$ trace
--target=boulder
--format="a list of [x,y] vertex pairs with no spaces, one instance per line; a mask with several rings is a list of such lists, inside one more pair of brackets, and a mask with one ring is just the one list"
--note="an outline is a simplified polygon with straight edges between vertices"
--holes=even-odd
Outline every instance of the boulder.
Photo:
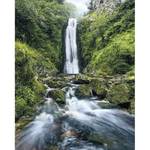
[[79,80],[75,80],[71,83],[76,84],[89,84],[91,82],[89,80],[77,79]]
[[92,96],[92,90],[90,86],[86,85],[80,85],[76,91],[75,90],[75,95],[79,98],[89,97]]
[[129,92],[130,92],[128,87],[127,84],[123,83],[118,83],[120,84],[113,84],[110,88],[107,95],[107,99],[112,103],[117,105],[121,103],[124,103],[129,101],[129,96],[130,96]]
[[55,89],[50,91],[49,91],[47,95],[49,97],[53,99],[58,103],[60,104],[64,104],[65,102],[65,92],[60,89]]

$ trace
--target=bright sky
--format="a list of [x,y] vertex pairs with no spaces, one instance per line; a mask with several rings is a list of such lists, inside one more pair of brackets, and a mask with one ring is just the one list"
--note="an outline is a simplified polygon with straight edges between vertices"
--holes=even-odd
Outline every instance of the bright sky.
[[71,3],[75,5],[77,7],[79,15],[80,14],[82,14],[88,11],[88,2],[91,0],[65,0],[65,2]]

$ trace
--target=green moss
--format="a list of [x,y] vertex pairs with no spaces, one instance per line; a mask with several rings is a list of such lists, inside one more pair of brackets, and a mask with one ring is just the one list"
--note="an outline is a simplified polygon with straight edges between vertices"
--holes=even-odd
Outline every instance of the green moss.
[[75,95],[80,98],[84,97],[88,97],[92,95],[92,90],[90,86],[88,85],[80,85],[80,87],[76,90]]
[[129,30],[129,31],[119,34],[112,39],[108,46],[98,51],[94,52],[93,56],[91,60],[91,61],[87,67],[87,70],[93,71],[99,74],[102,72],[104,72],[108,74],[123,74],[131,70],[131,66],[134,65],[134,30]]
[[[42,76],[46,76],[46,74],[52,74],[52,70],[53,71],[57,72],[55,66],[50,62],[52,61],[48,60],[48,64],[41,53],[36,51],[36,49],[34,49],[28,46],[27,44],[17,41],[16,44],[16,63],[15,61],[16,69],[16,115],[16,119],[19,119],[20,117],[29,115],[30,116],[34,115],[36,107],[42,98],[44,94],[45,90],[45,86],[44,88],[41,78],[42,80]],[[38,61],[43,60],[42,64]]]
[[26,86],[21,86],[23,87],[16,88],[16,104],[15,102],[16,106],[16,119],[18,119],[23,116],[33,116],[36,107],[35,106],[39,101],[40,100],[38,96],[31,88]]
[[21,131],[25,126],[33,120],[33,118],[23,118],[19,120],[16,124],[16,131],[17,133]]
[[117,9],[111,14],[106,13],[108,12],[97,13],[97,11],[92,11],[81,20],[79,25],[80,39],[80,48],[83,61],[82,64],[83,62],[84,73],[88,73],[108,75],[122,74],[126,74],[127,72],[131,71],[134,64],[134,0],[128,0],[128,1],[117,7]]
[[57,103],[62,104],[66,103],[65,102],[65,92],[61,90],[57,89],[59,90],[53,90],[48,93],[48,96],[54,99]]
[[94,91],[95,91],[97,95],[105,95],[107,92],[107,86],[106,82],[107,84],[106,80],[102,79],[104,80],[96,79],[92,79],[94,80],[91,80],[90,86],[91,86]]
[[53,88],[64,88],[67,84],[65,80],[51,79],[47,81],[44,82],[50,87]]
[[43,0],[16,0],[16,39],[26,43],[44,54],[45,58],[50,58],[51,61],[59,68],[60,59],[62,62],[62,50],[61,52],[62,44],[62,32],[63,28],[66,24],[72,8],[69,4],[65,5],[61,3],[56,0],[51,1]]
[[124,84],[113,84],[115,85],[111,85],[113,86],[109,89],[107,98],[108,98],[109,101],[114,104],[118,104],[124,102],[128,102],[129,100],[129,90],[128,85]]

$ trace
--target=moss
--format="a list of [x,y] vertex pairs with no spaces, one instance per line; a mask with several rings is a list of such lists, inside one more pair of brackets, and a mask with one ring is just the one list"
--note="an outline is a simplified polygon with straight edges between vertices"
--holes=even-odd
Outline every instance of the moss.
[[92,96],[92,90],[90,86],[88,85],[80,85],[78,89],[76,90],[75,95],[80,98]]
[[92,88],[96,93],[98,95],[105,95],[107,92],[107,88],[106,84],[107,86],[106,82],[107,84],[106,80],[99,78],[101,79],[95,79],[91,80],[91,83],[90,84]]
[[17,133],[22,130],[25,126],[33,120],[33,118],[23,118],[19,120],[16,124],[16,131]]
[[66,80],[56,80],[58,79],[55,80],[51,79],[44,82],[50,87],[53,88],[63,88],[68,84],[64,81]]
[[115,85],[111,85],[113,86],[109,89],[107,98],[108,98],[109,101],[114,104],[118,104],[124,102],[128,102],[129,100],[129,89],[127,85],[125,84],[113,84]]
[[23,116],[34,116],[36,111],[36,108],[40,102],[40,100],[42,99],[43,89],[42,91],[38,89],[38,88],[37,86],[35,90],[33,86],[33,90],[32,87],[31,85],[31,87],[25,86],[19,86],[21,87],[16,87],[16,102],[15,100],[16,108],[16,121]]
[[47,63],[43,64],[42,63],[40,64],[39,60],[43,60],[44,63],[45,61],[43,55],[39,52],[38,52],[34,49],[28,46],[27,44],[17,41],[16,44],[16,63],[15,61],[16,69],[15,75],[16,77],[16,119],[18,120],[20,117],[30,115],[28,116],[33,116],[35,112],[36,107],[40,101],[43,97],[45,91],[45,87],[44,87],[42,82],[41,77],[44,76],[44,70],[47,70],[47,73],[51,74],[51,70],[57,70],[51,62],[48,65]]
[[101,13],[97,13],[97,11],[93,11],[91,12],[83,18],[80,22],[79,28],[80,36],[80,41],[81,53],[83,61],[84,68],[84,73],[91,73],[101,75],[99,74],[110,75],[121,74],[125,74],[130,71],[131,71],[134,64],[134,1],[135,0],[131,1],[128,0],[116,9],[111,15],[105,12]]
[[108,46],[98,51],[94,52],[93,56],[90,63],[88,64],[87,69],[88,70],[94,71],[96,73],[100,74],[103,72],[104,72],[111,75],[114,74],[124,74],[132,69],[131,68],[131,67],[134,63],[134,39],[134,34],[133,30],[131,30],[126,32],[125,32],[118,35],[115,38],[111,39],[111,41]]
[[48,93],[48,96],[52,98],[59,104],[64,104],[65,102],[65,92],[61,90],[57,89],[55,90],[53,90]]
[[[56,0],[52,1],[42,0],[25,0],[19,1],[21,0],[16,0],[16,39],[26,43],[40,52],[42,52],[45,57],[46,58],[50,58],[50,59],[59,69],[60,59],[62,63],[62,50],[61,52],[62,44],[62,33],[63,27],[67,22],[69,16],[72,9],[69,4],[64,5],[64,4],[59,2]],[[42,61],[39,62],[42,63]]]

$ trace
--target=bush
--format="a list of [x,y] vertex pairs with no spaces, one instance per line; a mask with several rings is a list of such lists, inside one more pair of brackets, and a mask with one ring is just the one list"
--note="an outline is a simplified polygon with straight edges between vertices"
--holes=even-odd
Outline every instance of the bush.
[[50,59],[57,67],[59,67],[60,59],[62,59],[62,50],[61,52],[62,44],[62,31],[65,24],[66,24],[71,11],[70,5],[64,5],[56,0],[49,1],[45,0],[16,0],[16,39],[18,40],[26,43],[32,47],[42,52],[45,57]]
[[83,64],[84,72],[87,73],[106,74],[110,75],[119,74],[125,74],[132,69],[132,67],[134,64],[134,0],[129,0],[124,3],[116,8],[116,9],[112,14],[108,14],[108,12],[97,13],[97,11],[93,11],[89,13],[85,18],[80,21],[79,29],[80,35],[80,41],[81,55],[83,60]]
[[35,107],[37,103],[39,100],[35,92],[33,91],[32,90],[32,89],[26,86],[23,86],[16,89],[16,119],[18,119],[23,116],[27,116],[27,115],[31,116],[35,113],[33,113],[35,109]]

